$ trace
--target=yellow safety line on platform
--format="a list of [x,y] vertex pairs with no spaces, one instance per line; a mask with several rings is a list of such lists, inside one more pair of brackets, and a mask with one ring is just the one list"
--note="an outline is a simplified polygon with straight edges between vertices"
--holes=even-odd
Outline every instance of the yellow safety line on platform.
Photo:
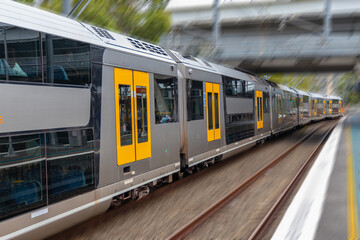
[[348,223],[348,239],[358,239],[359,235],[358,234],[358,226],[357,209],[357,205],[355,187],[355,179],[353,161],[352,144],[351,127],[349,127],[346,131],[346,137],[347,159],[347,201]]

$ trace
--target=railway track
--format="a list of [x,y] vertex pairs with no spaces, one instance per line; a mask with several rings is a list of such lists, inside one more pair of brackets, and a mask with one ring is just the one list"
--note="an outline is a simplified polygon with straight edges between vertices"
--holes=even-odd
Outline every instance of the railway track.
[[[321,136],[320,140],[316,141],[315,148],[314,148],[291,180],[271,205],[267,207],[267,212],[261,217],[255,217],[261,220],[251,225],[255,226],[248,238],[241,235],[241,239],[262,239],[269,226],[269,221],[274,215],[289,194],[294,188],[304,174],[305,170],[317,155],[329,134],[336,125],[333,123],[329,126],[328,122],[325,122],[298,141],[273,160],[267,165],[258,171],[244,182],[217,202],[208,208],[190,221],[167,238],[168,240],[183,239],[188,238],[192,239],[191,234],[196,231],[198,232],[195,239],[201,235],[199,228],[207,223],[213,216],[219,212],[236,198],[250,188],[254,186],[256,187],[256,182],[278,164],[289,157],[295,150],[304,144],[314,135],[322,129],[327,128],[325,134],[317,134]],[[210,237],[208,234],[206,237]]]
[[[165,186],[153,192],[143,199],[136,201],[131,201],[118,208],[114,208],[102,215],[98,216],[50,238],[51,240],[70,239],[165,239],[186,223],[202,212],[209,206],[216,202],[228,193],[229,189],[233,189],[243,182],[269,162],[268,160],[275,157],[309,133],[318,126],[324,125],[320,122],[315,124],[309,125],[299,130],[287,133],[268,142],[261,146],[256,147],[219,163],[214,166],[187,177],[181,180]],[[128,231],[137,225],[137,231]],[[210,239],[211,237],[205,238],[201,236],[196,239]],[[219,239],[230,239],[225,237],[221,238],[217,237]],[[315,131],[312,135],[316,135]]]

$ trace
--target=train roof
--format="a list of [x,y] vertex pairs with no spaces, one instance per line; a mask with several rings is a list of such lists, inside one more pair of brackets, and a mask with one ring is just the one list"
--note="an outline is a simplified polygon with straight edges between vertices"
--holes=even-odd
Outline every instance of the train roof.
[[298,93],[299,94],[300,94],[304,96],[310,96],[310,94],[309,93],[298,89],[292,88],[292,89]]
[[273,87],[276,88],[286,91],[293,93],[298,93],[295,90],[287,86],[280,84],[272,82],[268,80],[266,80],[267,83]]
[[184,64],[187,67],[189,67],[205,71],[214,72],[214,73],[217,72],[210,63],[204,60],[191,56],[184,56],[178,52],[176,51],[170,50],[168,49],[167,51],[169,55],[173,58],[175,62]]
[[259,82],[259,79],[247,73],[228,67],[213,63],[209,63],[218,73],[224,76],[231,77],[237,79],[248,81],[257,82]]
[[338,96],[328,95],[324,96],[328,99],[333,99],[342,100],[342,98]]
[[309,92],[309,94],[311,97],[320,98],[325,98],[325,95],[323,95],[316,93]]
[[74,40],[80,41],[107,48],[151,58],[166,61],[174,62],[172,58],[159,46],[132,38],[116,33],[80,22],[52,13],[26,5],[9,0],[2,0],[0,6],[0,27],[10,25],[46,33]]

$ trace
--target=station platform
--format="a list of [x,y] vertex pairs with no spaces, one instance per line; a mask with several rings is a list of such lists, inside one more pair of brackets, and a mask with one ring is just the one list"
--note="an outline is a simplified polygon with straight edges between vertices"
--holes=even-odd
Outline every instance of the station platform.
[[273,240],[287,239],[291,240],[298,239],[336,240],[347,239],[360,239],[359,231],[360,209],[360,108],[349,109],[347,114],[341,119],[336,127],[331,134],[308,174],[287,210],[275,232],[272,237]]

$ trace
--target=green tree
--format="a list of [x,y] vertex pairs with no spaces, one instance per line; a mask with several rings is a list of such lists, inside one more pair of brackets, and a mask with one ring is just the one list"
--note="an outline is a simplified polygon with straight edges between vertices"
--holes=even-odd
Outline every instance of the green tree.
[[[105,1],[101,0],[92,0],[90,3],[80,15],[77,20],[93,25],[138,38],[157,43],[162,35],[168,33],[171,26],[169,13],[164,12],[169,0],[109,0]],[[60,14],[62,11],[63,0],[43,0],[40,7],[45,10],[51,11],[55,13]],[[83,1],[74,13],[70,17],[76,16],[86,3],[88,1]],[[35,4],[35,0],[18,0],[16,1],[31,5]],[[72,6],[75,6],[79,0],[72,0]]]

